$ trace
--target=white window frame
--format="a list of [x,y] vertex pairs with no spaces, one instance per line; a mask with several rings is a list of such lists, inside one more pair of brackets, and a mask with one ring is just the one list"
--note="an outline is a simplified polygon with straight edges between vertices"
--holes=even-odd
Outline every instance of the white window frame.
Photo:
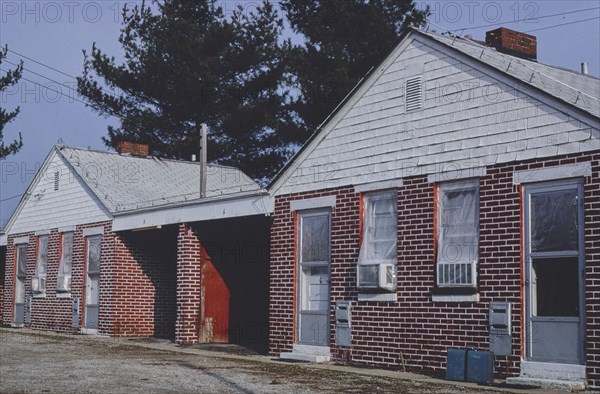
[[[479,244],[480,212],[480,191],[479,178],[456,181],[439,183],[437,186],[437,230],[436,282],[437,286],[441,288],[473,288],[477,286],[477,268]],[[474,207],[475,211],[474,215],[475,241],[468,251],[469,255],[464,259],[451,261],[448,257],[443,245],[445,245],[443,226],[445,225],[444,220],[445,215],[443,203],[444,199],[444,193],[470,190],[475,190],[475,198]],[[459,279],[463,272],[467,280],[469,272],[471,280],[455,282],[444,280],[442,271],[443,267],[448,267],[449,270],[454,270],[454,277]]]
[[[390,263],[397,264],[397,239],[398,235],[397,222],[397,192],[394,190],[386,190],[382,191],[379,191],[364,193],[362,198],[363,208],[363,220],[362,237],[358,264],[372,265]],[[389,199],[393,200],[394,213],[396,218],[395,223],[395,229],[394,246],[396,249],[396,254],[394,258],[390,259],[370,259],[368,258],[372,243],[378,241],[374,239],[369,239],[370,234],[368,226],[369,226],[369,215],[372,215],[370,201],[384,200]]]
[[[59,289],[59,284],[61,280],[65,280],[71,283],[72,271],[73,258],[74,238],[74,231],[65,231],[61,233],[61,253],[57,275],[56,292],[56,296],[59,298],[69,298],[71,295],[71,289],[69,285],[68,290],[63,290]],[[66,250],[65,245],[65,237],[71,237],[70,252],[70,269],[68,273],[64,273],[65,267],[65,262],[67,258]],[[65,277],[69,279],[60,279]]]
[[[20,302],[25,303],[25,295],[24,284],[26,280],[27,272],[27,256],[28,242],[20,242],[15,244],[15,279],[23,284],[22,292],[19,296]],[[15,299],[17,296],[15,293]]]
[[[397,301],[397,265],[398,257],[397,253],[398,241],[398,214],[397,210],[398,198],[397,189],[388,189],[366,192],[361,195],[362,221],[360,250],[357,262],[357,286],[359,289],[359,301]],[[372,202],[379,200],[390,200],[393,211],[394,234],[392,239],[386,241],[393,241],[392,249],[394,254],[392,258],[382,258],[374,259],[369,257],[370,252],[375,242],[384,240],[376,240],[369,229],[376,227],[375,221],[375,217],[371,218],[370,215],[374,215]],[[361,276],[361,269],[371,269],[377,278],[374,282]],[[386,275],[391,271],[392,274],[391,279]]]
[[[36,258],[35,273],[32,277],[32,294],[34,298],[42,298],[46,296],[46,282],[48,267],[48,259],[49,239],[49,235],[41,233],[36,237],[36,245],[37,253]],[[38,288],[42,290],[33,292],[33,282],[38,280]],[[45,256],[42,252],[42,242],[45,242]],[[43,267],[43,273],[40,273],[42,265]],[[44,284],[42,287],[42,283]]]

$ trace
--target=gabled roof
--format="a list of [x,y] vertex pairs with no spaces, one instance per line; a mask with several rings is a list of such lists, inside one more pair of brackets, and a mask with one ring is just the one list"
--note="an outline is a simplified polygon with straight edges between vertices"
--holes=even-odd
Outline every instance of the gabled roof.
[[[141,223],[150,211],[158,212],[160,224],[171,224],[194,217],[196,221],[253,214],[266,214],[272,211],[269,200],[264,198],[266,192],[259,185],[237,168],[217,165],[207,165],[207,179],[206,196],[200,199],[200,163],[161,159],[154,157],[140,157],[57,145],[51,150],[7,224],[0,234],[0,246],[6,243],[6,236],[10,233],[12,225],[31,196],[31,192],[38,183],[54,157],[58,154],[76,174],[77,181],[95,197],[102,209],[113,217],[141,216]],[[219,206],[220,212],[211,216],[206,213],[191,215],[189,209],[202,205],[204,210],[210,212],[215,206]],[[173,210],[183,206],[187,207],[186,218],[182,217],[180,213],[173,214]],[[252,204],[249,209],[235,209],[237,204],[245,204]],[[127,222],[120,225],[122,229],[129,229]]]
[[520,81],[529,87],[538,89],[574,107],[584,111],[596,117],[600,117],[600,79],[565,69],[519,58],[499,52],[495,49],[461,37],[449,37],[414,29],[415,33],[430,38],[500,71]]
[[[151,208],[156,208],[200,199],[200,163],[163,159],[152,157],[146,158],[92,150],[58,146],[58,151],[81,177],[87,185],[113,215],[121,213]],[[206,198],[210,199],[242,193],[261,191],[259,185],[237,168],[217,165],[207,165],[207,187]]]
[[317,129],[300,149],[273,178],[267,188],[271,194],[275,193],[286,179],[293,176],[294,169],[318,146],[320,142],[334,127],[344,112],[349,110],[358,96],[383,73],[385,67],[392,63],[393,58],[406,48],[407,43],[415,39],[435,47],[441,45],[444,51],[451,53],[458,58],[462,57],[480,64],[481,68],[490,70],[523,85],[523,95],[543,94],[566,105],[596,125],[600,117],[600,79],[561,68],[526,60],[498,52],[494,49],[464,38],[449,37],[412,28],[401,37],[398,44],[381,64],[371,69]]

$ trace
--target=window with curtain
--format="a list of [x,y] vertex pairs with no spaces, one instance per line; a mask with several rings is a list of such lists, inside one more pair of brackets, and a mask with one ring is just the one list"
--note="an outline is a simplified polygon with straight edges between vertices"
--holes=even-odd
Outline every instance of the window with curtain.
[[35,294],[44,294],[46,290],[45,285],[47,270],[48,241],[48,235],[40,235],[37,240],[38,242],[37,249],[38,247],[36,270],[35,274],[32,278],[32,292]]
[[443,183],[439,185],[438,194],[438,201],[437,278],[438,286],[467,286],[472,287],[476,285],[476,264],[478,256],[479,240],[479,180],[462,181]]
[[359,265],[390,263],[396,263],[397,259],[397,193],[394,191],[386,191],[384,192],[376,192],[365,194],[363,198],[363,215],[362,242],[358,262]]
[[73,232],[64,232],[61,237],[61,255],[59,264],[59,268],[57,276],[57,285],[56,289],[57,293],[69,293],[71,290],[71,272],[72,262],[73,240]]

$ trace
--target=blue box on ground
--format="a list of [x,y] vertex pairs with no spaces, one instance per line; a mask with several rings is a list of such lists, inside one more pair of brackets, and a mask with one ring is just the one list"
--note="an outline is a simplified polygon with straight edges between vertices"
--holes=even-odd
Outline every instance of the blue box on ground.
[[447,356],[447,360],[446,379],[456,381],[465,381],[466,375],[466,365],[467,367],[466,356],[467,350],[463,349],[448,349]]
[[466,381],[482,384],[493,384],[494,380],[494,360],[493,353],[486,351],[476,351],[472,350],[467,352]]

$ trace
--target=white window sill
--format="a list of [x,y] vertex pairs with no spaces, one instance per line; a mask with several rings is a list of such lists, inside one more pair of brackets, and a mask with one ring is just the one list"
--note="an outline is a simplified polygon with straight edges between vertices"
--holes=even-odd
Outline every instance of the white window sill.
[[67,292],[63,293],[56,293],[56,297],[59,298],[64,299],[62,298],[68,299],[72,298],[72,296],[70,292]]
[[38,294],[32,294],[32,298],[35,299],[46,298],[46,293],[42,293]]
[[479,302],[479,294],[463,295],[436,295],[432,294],[431,298],[433,302]]
[[358,296],[358,302],[365,301],[389,302],[397,302],[397,294],[395,293],[359,293]]

